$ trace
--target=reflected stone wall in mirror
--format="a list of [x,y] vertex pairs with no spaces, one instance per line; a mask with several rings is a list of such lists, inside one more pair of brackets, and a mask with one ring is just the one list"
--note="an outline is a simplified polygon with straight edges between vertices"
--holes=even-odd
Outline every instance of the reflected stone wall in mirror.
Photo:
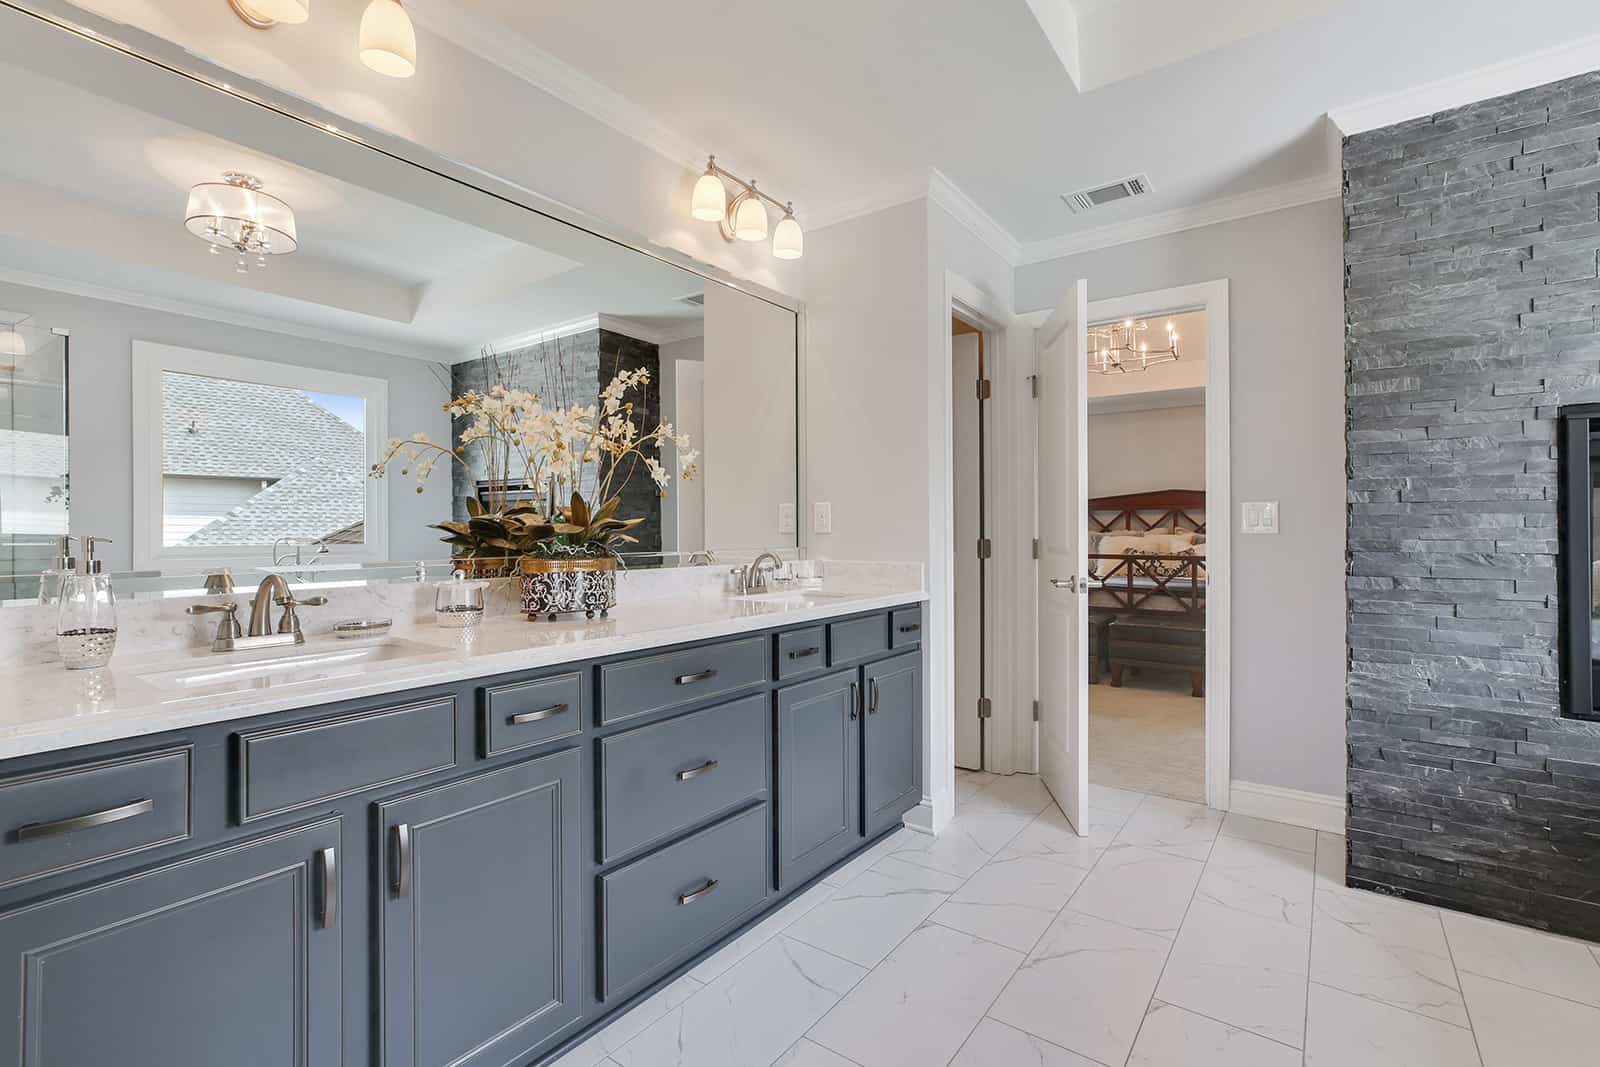
[[[413,472],[366,477],[390,438],[423,435],[442,444],[461,432],[442,405],[481,382],[483,352],[516,363],[521,387],[588,405],[618,369],[649,368],[652,382],[636,400],[651,425],[658,416],[691,435],[701,454],[698,479],[685,482],[676,456],[663,456],[672,482],[662,497],[646,476],[633,479],[622,512],[644,519],[628,564],[642,567],[797,548],[798,534],[782,518],[797,506],[796,316],[792,311],[530,209],[207,88],[17,13],[0,8],[0,97],[29,105],[0,109],[0,140],[30,149],[0,155],[0,310],[0,329],[23,315],[37,339],[21,363],[0,359],[0,600],[28,601],[61,533],[111,538],[101,554],[129,592],[185,589],[207,571],[228,566],[243,587],[276,565],[318,575],[412,577],[417,559],[444,570],[450,551],[429,524],[458,517],[482,472],[444,461],[420,485]],[[253,175],[295,213],[297,250],[239,269],[184,226],[189,189],[235,170]]]

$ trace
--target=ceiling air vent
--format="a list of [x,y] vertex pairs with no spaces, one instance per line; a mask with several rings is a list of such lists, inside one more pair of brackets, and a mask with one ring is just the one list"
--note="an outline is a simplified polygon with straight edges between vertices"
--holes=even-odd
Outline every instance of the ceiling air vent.
[[1063,199],[1075,214],[1127,199],[1147,194],[1152,190],[1148,175],[1141,173],[1114,183],[1063,195]]
[[705,297],[704,292],[693,293],[677,298],[681,302],[694,306],[703,307],[705,303]]

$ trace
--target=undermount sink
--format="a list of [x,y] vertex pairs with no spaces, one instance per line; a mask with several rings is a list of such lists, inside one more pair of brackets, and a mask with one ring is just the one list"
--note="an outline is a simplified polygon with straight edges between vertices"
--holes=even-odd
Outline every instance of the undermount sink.
[[796,589],[744,595],[741,599],[769,604],[788,609],[813,607],[820,606],[843,599],[849,599],[853,594],[816,590]]
[[175,691],[235,692],[296,685],[359,674],[373,666],[398,659],[445,654],[441,648],[399,639],[359,644],[322,642],[289,648],[224,654],[180,667],[141,673],[137,678],[159,689]]

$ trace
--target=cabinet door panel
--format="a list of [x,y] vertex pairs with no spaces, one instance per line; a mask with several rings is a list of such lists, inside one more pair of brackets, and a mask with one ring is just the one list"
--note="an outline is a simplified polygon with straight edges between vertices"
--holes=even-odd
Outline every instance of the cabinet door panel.
[[778,691],[776,721],[779,885],[786,889],[806,880],[840,858],[859,842],[861,821],[859,691],[858,673],[852,669]]
[[85,890],[72,892],[0,915],[0,1003],[20,1006],[20,1013],[0,1012],[0,1047],[20,1050],[22,1067],[69,1067],[110,1063],[123,1067],[337,1067],[341,1062],[342,952],[340,930],[328,927],[318,898],[323,889],[322,857],[339,846],[339,821],[330,820],[238,844]]
[[579,829],[580,757],[575,749],[432,788],[379,805],[380,845],[382,1062],[391,1067],[486,1067],[520,1063],[578,1019],[580,986]]
[[899,823],[902,815],[920,800],[922,678],[920,653],[907,653],[864,668],[867,713],[864,717],[864,799],[866,832],[870,837]]

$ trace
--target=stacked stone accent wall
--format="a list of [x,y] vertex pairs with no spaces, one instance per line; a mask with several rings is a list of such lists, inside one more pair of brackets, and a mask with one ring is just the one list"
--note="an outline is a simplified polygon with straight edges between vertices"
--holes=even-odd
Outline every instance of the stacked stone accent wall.
[[1600,722],[1561,717],[1558,688],[1557,409],[1564,404],[1600,400],[1600,74],[1587,75],[1355,136],[1344,142],[1348,496],[1348,883],[1586,938],[1600,939]]

